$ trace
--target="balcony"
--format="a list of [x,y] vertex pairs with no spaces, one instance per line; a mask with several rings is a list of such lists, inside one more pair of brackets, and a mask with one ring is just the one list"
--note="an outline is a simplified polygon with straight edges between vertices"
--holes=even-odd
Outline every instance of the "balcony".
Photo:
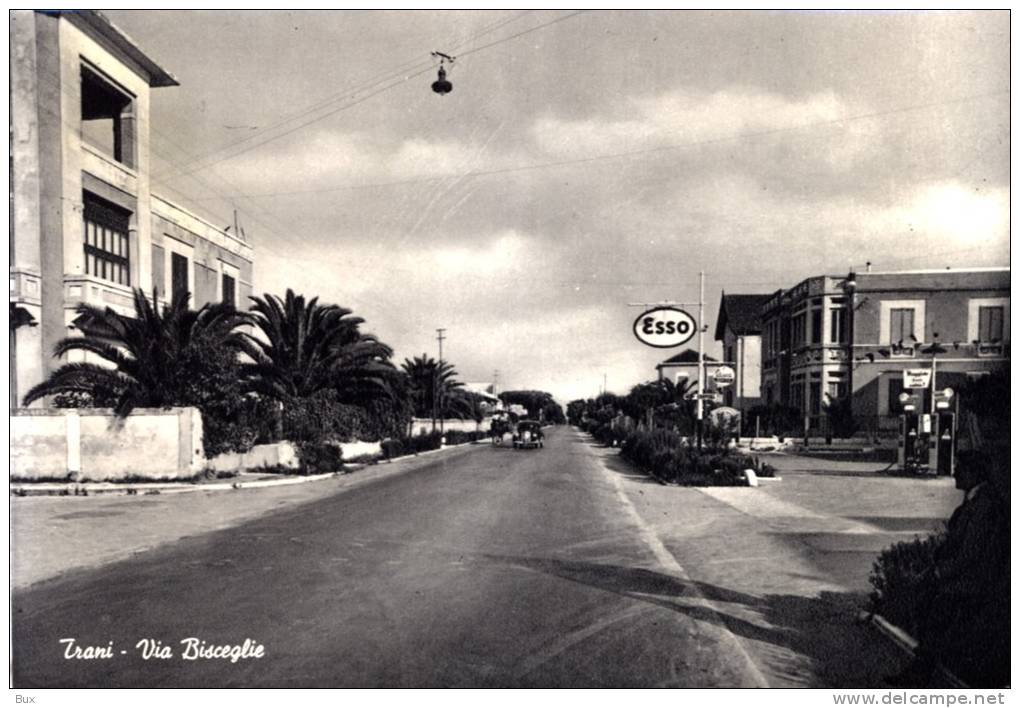
[[41,281],[39,273],[29,269],[17,268],[12,267],[9,272],[10,278],[10,288],[9,299],[11,303],[33,305],[39,306],[41,302]]
[[[894,361],[915,360],[920,366],[931,360],[931,355],[924,351],[926,344],[914,343],[909,346],[866,344],[853,346],[856,365]],[[940,346],[946,351],[937,355],[937,359],[969,359],[1009,357],[1010,351],[1009,342],[958,342],[940,342]]]
[[99,307],[110,307],[124,315],[132,315],[134,311],[134,302],[133,293],[130,287],[107,281],[91,275],[75,274],[66,274],[64,278],[65,298],[65,307],[74,308],[80,303],[85,303]]

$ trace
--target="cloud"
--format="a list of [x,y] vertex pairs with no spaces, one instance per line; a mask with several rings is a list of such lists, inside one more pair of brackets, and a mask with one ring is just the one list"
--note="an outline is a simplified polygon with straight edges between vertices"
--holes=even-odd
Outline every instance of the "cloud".
[[623,120],[598,117],[579,119],[563,119],[553,116],[542,116],[535,121],[531,132],[536,143],[546,153],[560,157],[576,157],[673,145],[706,143],[747,139],[752,136],[828,123],[852,113],[851,107],[831,90],[796,99],[751,88],[730,88],[713,92],[678,90],[629,100],[622,111],[629,117]]

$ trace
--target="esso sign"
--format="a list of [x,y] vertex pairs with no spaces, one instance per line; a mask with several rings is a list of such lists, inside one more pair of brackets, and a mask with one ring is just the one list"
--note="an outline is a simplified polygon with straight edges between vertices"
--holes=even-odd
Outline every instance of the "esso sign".
[[635,320],[633,328],[635,336],[644,343],[650,346],[658,348],[669,348],[679,346],[690,340],[696,332],[696,323],[693,317],[684,311],[669,306],[646,311]]

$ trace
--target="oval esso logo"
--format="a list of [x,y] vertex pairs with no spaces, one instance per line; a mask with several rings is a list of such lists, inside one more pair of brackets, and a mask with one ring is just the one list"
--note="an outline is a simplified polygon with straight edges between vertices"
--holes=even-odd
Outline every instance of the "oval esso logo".
[[669,307],[664,307],[646,311],[635,320],[633,328],[635,336],[644,343],[650,346],[660,348],[669,348],[679,346],[690,340],[696,332],[696,323],[693,317],[683,310]]

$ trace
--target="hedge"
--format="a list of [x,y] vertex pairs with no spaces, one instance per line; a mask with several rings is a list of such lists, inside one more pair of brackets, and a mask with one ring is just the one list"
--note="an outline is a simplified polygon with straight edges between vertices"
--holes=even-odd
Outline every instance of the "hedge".
[[699,452],[677,433],[666,429],[640,430],[631,433],[624,442],[621,453],[625,458],[660,480],[687,486],[741,486],[745,484],[744,471],[751,468],[760,477],[774,477],[775,471],[771,465],[761,463],[757,458],[723,449],[717,450],[706,449]]

